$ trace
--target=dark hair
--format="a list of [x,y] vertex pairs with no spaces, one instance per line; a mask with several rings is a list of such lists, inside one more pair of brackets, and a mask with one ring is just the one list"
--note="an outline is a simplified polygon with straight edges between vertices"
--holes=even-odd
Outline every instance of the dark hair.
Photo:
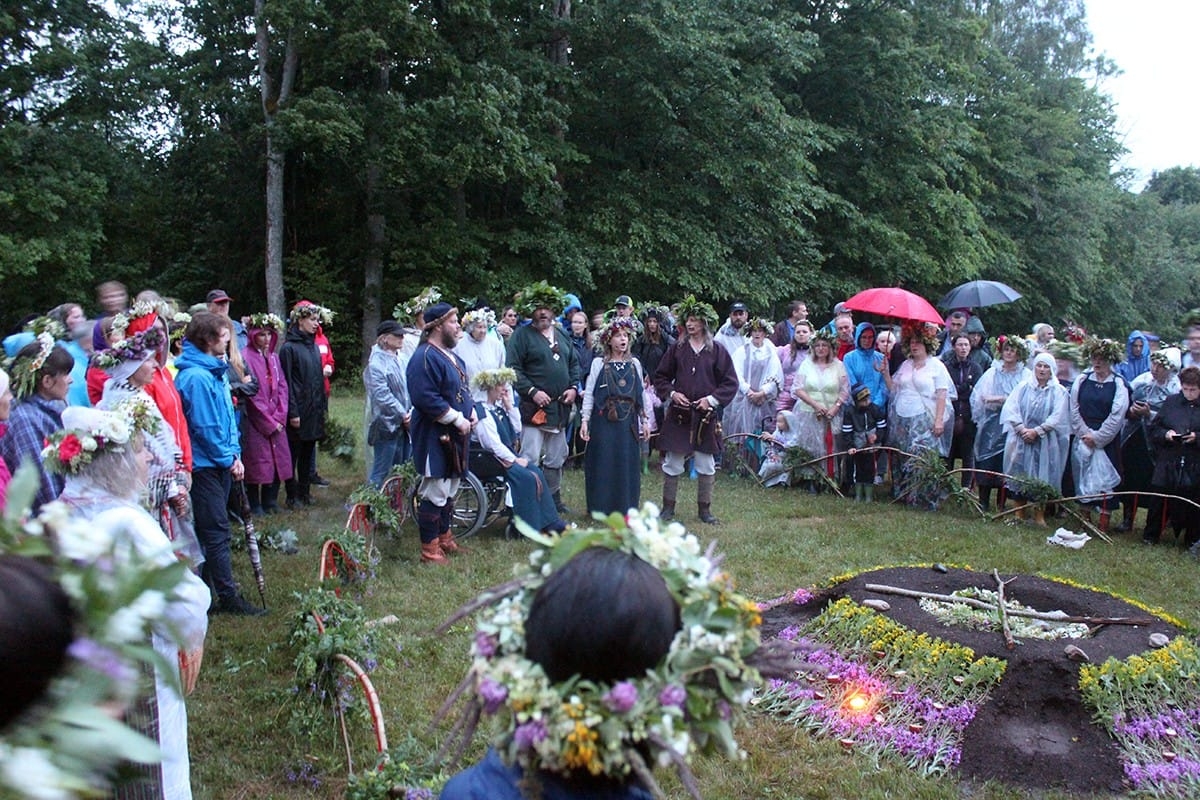
[[951,337],[951,345],[956,344],[959,339],[967,339],[969,345],[970,343],[969,334],[965,332],[960,331]]
[[5,688],[0,694],[0,731],[42,697],[52,679],[61,671],[67,657],[67,650],[73,640],[73,614],[69,598],[52,577],[50,570],[42,564],[23,557],[0,555],[0,684]]
[[221,332],[226,326],[225,318],[207,311],[197,311],[192,317],[183,336],[194,345],[207,352],[210,347],[220,340]]
[[560,682],[577,675],[587,680],[610,682],[641,675],[661,662],[680,626],[680,612],[659,571],[633,554],[602,548],[590,548],[577,555],[548,578],[535,595],[525,625],[527,658],[541,665],[552,682]]
[[1187,385],[1193,387],[1200,386],[1200,368],[1193,366],[1189,366],[1182,369],[1179,373],[1178,377],[1181,384]]
[[78,308],[82,311],[81,304],[73,302],[67,302],[59,305],[47,312],[47,316],[61,323],[65,326],[68,317],[73,308]]
[[[37,371],[32,391],[35,392],[41,388],[41,382],[44,377],[57,377],[71,372],[75,365],[74,357],[64,348],[56,344],[51,350],[42,365]],[[16,358],[36,359],[41,352],[42,345],[40,341],[35,340],[22,347],[18,352]]]

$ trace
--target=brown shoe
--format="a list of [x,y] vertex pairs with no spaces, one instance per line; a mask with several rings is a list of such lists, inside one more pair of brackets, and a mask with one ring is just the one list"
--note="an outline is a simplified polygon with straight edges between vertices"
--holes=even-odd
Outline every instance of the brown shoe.
[[421,544],[421,553],[420,560],[424,563],[447,564],[448,560],[439,544],[438,540]]
[[468,548],[457,543],[453,534],[451,531],[446,531],[439,536],[437,542],[445,555],[453,555],[464,554],[469,552]]

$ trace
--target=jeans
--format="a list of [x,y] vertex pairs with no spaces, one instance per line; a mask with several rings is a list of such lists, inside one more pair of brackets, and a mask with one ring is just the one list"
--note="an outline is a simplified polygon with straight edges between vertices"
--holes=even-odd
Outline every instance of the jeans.
[[377,488],[381,486],[393,467],[412,459],[412,446],[408,432],[401,430],[396,432],[395,438],[382,437],[373,446],[373,460],[368,479],[371,484]]
[[216,592],[220,599],[228,600],[238,597],[238,590],[233,578],[230,547],[231,533],[227,508],[227,500],[231,492],[232,478],[228,467],[194,468],[190,496],[194,511],[196,534],[205,555],[205,562],[202,569],[202,577]]

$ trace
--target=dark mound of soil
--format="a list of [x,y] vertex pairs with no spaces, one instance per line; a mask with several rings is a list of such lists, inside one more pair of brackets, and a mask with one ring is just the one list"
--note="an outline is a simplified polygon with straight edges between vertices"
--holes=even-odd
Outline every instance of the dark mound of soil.
[[791,625],[802,624],[821,613],[830,601],[846,596],[860,603],[869,598],[884,600],[891,606],[884,614],[908,628],[973,648],[977,656],[993,656],[1008,661],[1003,677],[966,731],[959,771],[964,779],[992,779],[1024,787],[1082,792],[1122,792],[1125,788],[1117,747],[1104,729],[1093,723],[1077,689],[1079,664],[1063,655],[1068,643],[1081,648],[1093,664],[1111,657],[1122,659],[1149,649],[1148,636],[1157,632],[1174,638],[1180,630],[1111,595],[1024,574],[1005,587],[1006,598],[1040,611],[1060,610],[1072,616],[1110,619],[1131,618],[1148,621],[1144,625],[1110,624],[1095,626],[1091,638],[1051,641],[1024,639],[1012,650],[1006,649],[1002,634],[945,626],[921,609],[916,598],[866,591],[866,584],[880,584],[914,591],[947,594],[970,586],[996,590],[996,581],[991,575],[959,569],[893,568],[864,573],[820,593],[805,605],[785,604],[764,612],[763,631],[764,639]]

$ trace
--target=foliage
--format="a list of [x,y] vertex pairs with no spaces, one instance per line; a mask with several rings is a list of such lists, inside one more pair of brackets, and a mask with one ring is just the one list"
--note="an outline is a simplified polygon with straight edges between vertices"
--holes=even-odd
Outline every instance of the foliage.
[[375,524],[377,529],[385,531],[391,534],[398,532],[401,522],[400,514],[392,504],[392,498],[385,494],[378,488],[368,482],[364,482],[354,489],[349,498],[349,504],[361,504],[365,506],[371,519]]
[[346,463],[354,463],[357,444],[357,437],[353,428],[333,418],[327,418],[325,424],[325,433],[320,442],[320,450]]
[[321,587],[292,594],[298,611],[293,618],[290,641],[297,652],[293,662],[295,668],[289,727],[294,733],[309,739],[324,739],[332,729],[336,713],[348,714],[364,723],[368,723],[367,708],[359,695],[354,677],[337,656],[342,654],[354,660],[368,673],[374,672],[384,658],[388,642],[386,627],[369,625],[366,613],[358,602]]
[[1119,661],[1111,658],[1101,665],[1084,664],[1080,670],[1079,687],[1085,703],[1094,709],[1096,722],[1108,730],[1120,744],[1125,765],[1125,775],[1135,790],[1156,796],[1189,797],[1200,791],[1200,689],[1200,648],[1184,637],[1177,637],[1165,647]]
[[430,800],[437,795],[446,780],[445,775],[429,766],[433,760],[425,745],[408,733],[404,741],[390,749],[375,766],[351,776],[346,791],[345,800],[389,800],[402,795],[407,800]]
[[[1001,627],[998,612],[970,606],[964,604],[921,597],[919,603],[920,607],[944,625],[964,627],[972,630],[999,631]],[[1054,622],[1017,615],[1008,617],[1009,630],[1014,637],[1047,640],[1066,638],[1084,638],[1090,635],[1087,624]],[[974,587],[953,591],[952,596],[979,600],[999,608],[999,595],[996,591]],[[1028,611],[1033,610],[1010,598],[1004,598],[1005,609],[1011,611]]]

